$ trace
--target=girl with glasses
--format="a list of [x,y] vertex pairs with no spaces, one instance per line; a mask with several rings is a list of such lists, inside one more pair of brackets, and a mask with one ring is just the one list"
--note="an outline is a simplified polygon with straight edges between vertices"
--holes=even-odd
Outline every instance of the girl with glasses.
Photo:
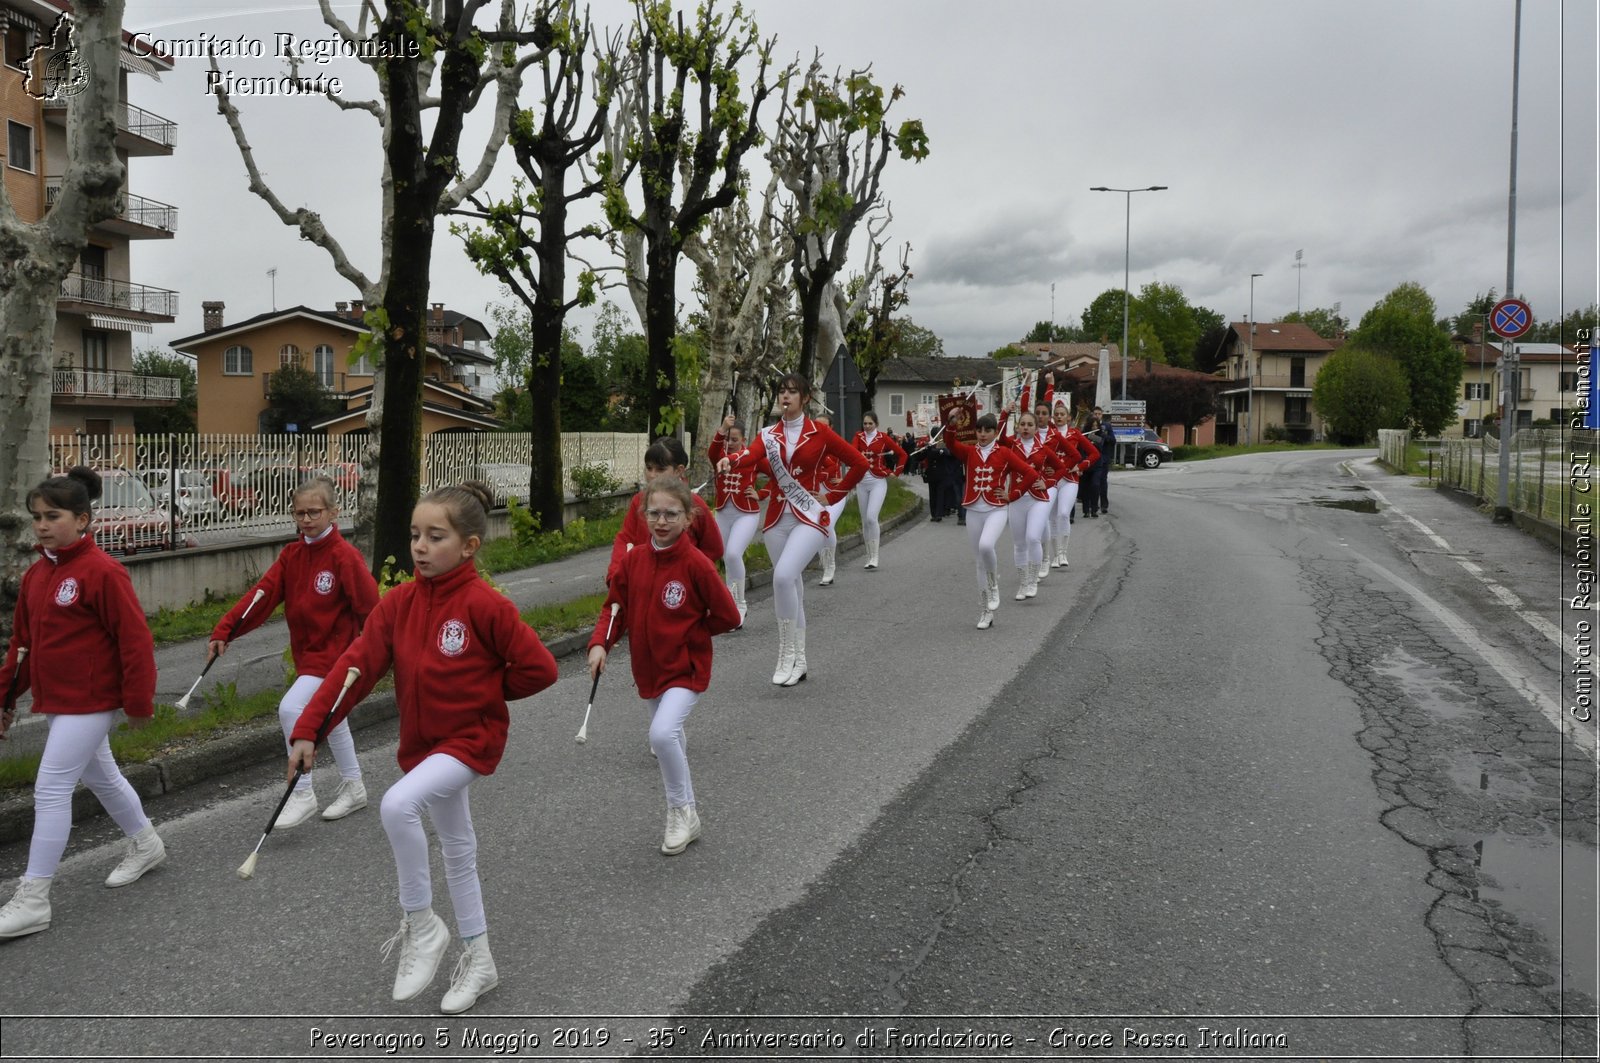
[[[283,602],[296,678],[279,702],[278,715],[287,744],[302,711],[342,653],[356,638],[379,599],[378,587],[359,551],[342,537],[336,523],[339,514],[336,485],[329,477],[317,476],[302,482],[291,495],[291,508],[298,534],[257,583],[221,618],[210,636],[208,661],[227,652],[230,641],[261,626]],[[321,812],[324,820],[337,820],[366,807],[369,801],[349,724],[341,723],[326,736],[340,777],[332,802]],[[304,774],[274,824],[274,829],[293,828],[308,820],[320,810],[310,772]]]
[[[647,483],[663,475],[674,475],[687,486],[688,455],[680,439],[670,436],[661,436],[647,448],[644,455]],[[651,532],[642,515],[644,494],[642,490],[631,501],[618,534],[614,541],[606,576],[607,584],[628,551],[649,541]],[[713,564],[724,557],[725,550],[722,532],[708,505],[695,494],[693,512],[687,532],[692,542]]]
[[[778,386],[779,421],[757,433],[754,443],[735,459],[724,456],[718,464],[718,472],[753,470],[771,476],[771,493],[763,525],[764,540],[773,562],[774,601],[779,631],[779,656],[772,683],[782,686],[793,686],[806,679],[805,630],[802,575],[806,566],[825,544],[833,516],[828,507],[844,500],[866,472],[867,459],[830,429],[806,417],[805,408],[811,394],[810,382],[796,373],[782,377]],[[830,490],[823,458],[833,456],[848,471]]]

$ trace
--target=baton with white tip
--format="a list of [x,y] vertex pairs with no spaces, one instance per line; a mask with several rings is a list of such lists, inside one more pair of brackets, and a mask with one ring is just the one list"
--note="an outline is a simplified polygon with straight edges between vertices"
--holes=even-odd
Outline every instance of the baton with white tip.
[[[221,655],[220,651],[208,660],[202,671],[190,688],[176,703],[176,707],[180,710],[186,710],[190,699],[211,667]],[[225,645],[231,643],[240,625],[265,594],[264,590],[258,588],[246,609],[231,626],[228,638],[224,640]]]
[[[581,726],[575,737],[575,742],[584,745],[587,741],[587,728],[602,669],[597,669],[593,679],[589,700]],[[612,602],[605,641],[609,643],[612,632],[616,615],[620,609],[620,602]]]

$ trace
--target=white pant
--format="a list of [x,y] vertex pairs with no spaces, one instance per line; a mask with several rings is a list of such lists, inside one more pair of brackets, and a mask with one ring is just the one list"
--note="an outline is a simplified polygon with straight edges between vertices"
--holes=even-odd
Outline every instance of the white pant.
[[80,779],[90,789],[122,831],[131,838],[150,825],[138,796],[113,759],[108,737],[119,710],[84,714],[49,714],[49,730],[34,786],[34,826],[25,878],[52,878],[65,851],[72,825],[72,795]]
[[652,711],[649,738],[650,747],[656,755],[668,804],[673,808],[696,805],[683,739],[685,721],[698,702],[699,693],[680,687],[672,687],[656,698],[646,700]]
[[1025,494],[1008,505],[1008,521],[1013,532],[1014,564],[1020,568],[1029,563],[1043,563],[1043,538],[1051,513],[1051,501],[1038,499],[1029,494]]
[[1079,482],[1063,479],[1058,483],[1052,523],[1054,536],[1070,536],[1073,508],[1077,499],[1079,488]]
[[966,508],[967,528],[970,542],[976,555],[977,583],[980,591],[987,590],[988,575],[998,573],[997,543],[1007,524],[1007,511],[1005,507],[993,509],[980,505]]
[[723,557],[726,577],[729,581],[744,581],[746,577],[744,555],[759,527],[760,513],[746,513],[729,503],[718,509],[715,515],[725,546]]
[[764,540],[773,565],[773,585],[776,616],[781,620],[796,620],[798,629],[805,629],[802,574],[805,568],[827,541],[827,536],[823,531],[802,522],[791,512],[785,512],[776,524],[764,532]]
[[[323,677],[303,675],[297,677],[280,701],[278,711],[287,749],[291,746],[290,736],[303,710],[323,682]],[[361,780],[362,774],[347,719],[331,730],[326,738],[342,779]],[[297,791],[309,790],[312,785],[311,772],[302,775],[296,787]]]
[[849,500],[849,494],[834,504],[825,507],[829,514],[830,518],[827,529],[827,548],[836,549],[838,544],[837,528],[839,519]]
[[430,755],[386,791],[381,803],[381,819],[391,845],[397,869],[400,906],[409,913],[432,907],[432,891],[427,836],[420,820],[425,809],[440,840],[447,881],[459,934],[465,939],[486,932],[487,927],[476,863],[476,837],[470,813],[468,786],[479,774],[449,754],[438,753]]
[[865,542],[874,543],[879,540],[880,532],[879,516],[887,494],[887,479],[870,474],[866,474],[855,489]]

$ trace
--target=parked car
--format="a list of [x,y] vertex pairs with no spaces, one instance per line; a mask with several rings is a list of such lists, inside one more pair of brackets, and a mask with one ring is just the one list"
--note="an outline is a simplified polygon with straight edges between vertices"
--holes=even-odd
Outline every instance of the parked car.
[[1173,457],[1173,450],[1153,429],[1147,428],[1143,430],[1143,438],[1128,444],[1133,447],[1134,462],[1141,467],[1149,469],[1157,468]]
[[107,552],[129,554],[143,550],[166,549],[172,544],[181,547],[195,545],[195,541],[183,531],[181,514],[174,520],[166,507],[159,503],[144,482],[127,469],[117,468],[96,469],[101,478],[102,494],[93,507],[93,529],[96,543]]
[[259,494],[245,476],[230,468],[214,468],[201,471],[209,479],[213,492],[225,515],[237,517],[253,516],[260,508]]
[[316,476],[325,476],[333,480],[337,488],[344,492],[354,492],[358,485],[362,466],[353,462],[330,462],[313,466],[302,466],[299,470],[302,480]]
[[[180,514],[189,522],[202,518],[215,518],[221,516],[221,504],[207,475],[203,471],[192,469],[177,469],[176,477],[178,487],[177,500]],[[160,506],[165,509],[168,505],[169,493],[168,484],[169,470],[156,468],[140,469],[140,476]]]

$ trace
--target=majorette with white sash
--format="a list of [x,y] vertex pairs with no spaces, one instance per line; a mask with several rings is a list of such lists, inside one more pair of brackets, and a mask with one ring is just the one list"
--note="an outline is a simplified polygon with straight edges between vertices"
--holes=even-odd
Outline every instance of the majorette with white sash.
[[[773,677],[774,684],[790,687],[804,680],[806,673],[802,572],[827,541],[827,527],[832,521],[826,507],[844,499],[866,473],[867,459],[826,426],[817,424],[804,414],[811,392],[810,382],[796,373],[783,376],[777,390],[780,421],[760,431],[750,447],[735,458],[722,458],[717,472],[754,470],[769,475],[771,493],[763,526],[764,539],[773,564],[774,603],[779,627],[779,661]],[[837,483],[827,483],[823,459],[830,454],[849,469]]]

